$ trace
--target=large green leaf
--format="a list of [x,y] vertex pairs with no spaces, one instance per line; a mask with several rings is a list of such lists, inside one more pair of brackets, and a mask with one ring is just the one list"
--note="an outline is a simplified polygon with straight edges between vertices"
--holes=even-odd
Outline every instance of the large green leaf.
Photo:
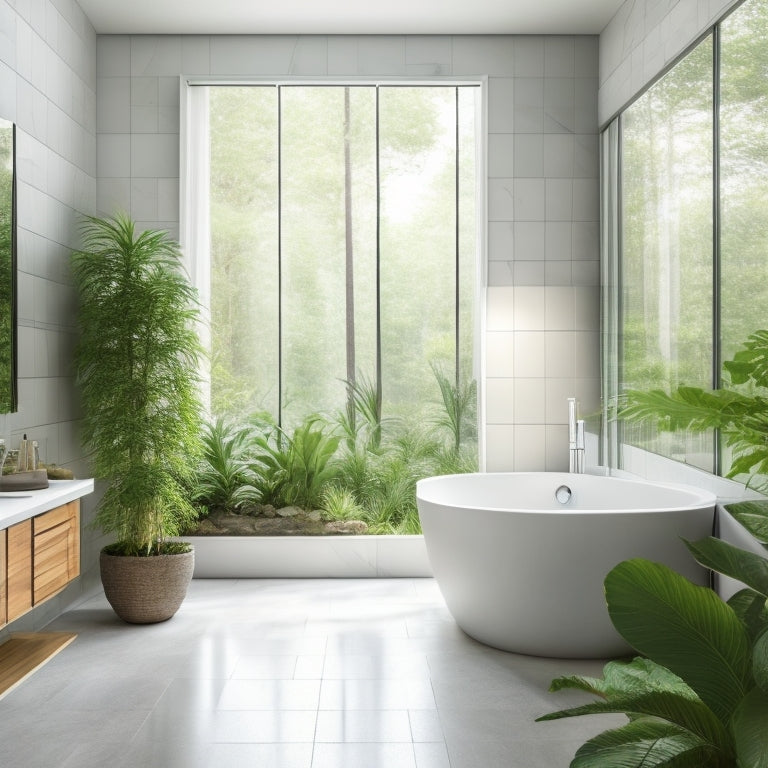
[[756,683],[762,689],[763,693],[768,694],[768,631],[764,631],[762,635],[757,640],[753,649],[753,675]]
[[751,643],[768,627],[768,603],[765,596],[750,589],[741,589],[727,600],[727,604],[731,607],[747,629]]
[[656,424],[660,430],[669,431],[688,429],[697,432],[712,428],[725,428],[742,420],[755,409],[753,398],[747,397],[733,390],[706,391],[695,387],[680,386],[670,394],[660,390],[641,391],[637,390],[628,390],[623,397],[624,403],[618,414],[619,417],[632,421],[648,421]]
[[768,596],[768,559],[762,556],[742,549],[722,540],[712,537],[708,537],[694,542],[685,541],[686,545],[698,562],[706,567],[742,582],[749,587],[763,595]]
[[732,361],[723,362],[725,368],[730,374],[733,384],[741,384],[751,380],[763,387],[768,387],[768,331],[763,329],[750,334],[744,345],[744,349],[736,352]]
[[616,629],[634,648],[657,663],[667,667],[685,681],[724,723],[728,721],[749,686],[751,678],[751,659],[749,638],[745,627],[733,611],[711,589],[696,586],[667,566],[642,559],[634,559],[619,563],[605,578],[605,587],[609,614]]
[[629,661],[610,661],[604,666],[602,679],[579,676],[566,676],[554,679],[549,690],[553,692],[565,689],[577,689],[606,698],[617,695],[648,693],[652,691],[668,691],[693,700],[698,700],[697,694],[679,677],[666,668],[644,657],[637,657]]
[[699,699],[693,700],[675,693],[662,691],[611,695],[607,700],[599,700],[539,717],[536,721],[546,721],[592,714],[623,713],[633,717],[644,716],[659,718],[695,735],[701,742],[713,745],[726,752],[731,751],[731,739],[723,724],[707,706]]
[[726,508],[729,514],[755,537],[760,542],[764,544],[768,544],[768,505],[764,502],[741,502],[733,504],[729,504]]
[[733,734],[739,768],[768,768],[768,695],[759,688],[754,688],[746,696],[732,718],[731,727]]
[[570,768],[671,768],[714,768],[723,765],[721,752],[703,743],[695,736],[671,724],[645,719],[632,722],[618,729],[606,731],[586,742],[577,752]]

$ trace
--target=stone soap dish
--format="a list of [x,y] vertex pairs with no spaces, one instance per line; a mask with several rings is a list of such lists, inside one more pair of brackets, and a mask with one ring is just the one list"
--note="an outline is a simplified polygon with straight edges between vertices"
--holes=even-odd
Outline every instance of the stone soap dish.
[[18,472],[0,476],[0,493],[6,492],[43,489],[49,487],[49,485],[46,468],[34,470]]

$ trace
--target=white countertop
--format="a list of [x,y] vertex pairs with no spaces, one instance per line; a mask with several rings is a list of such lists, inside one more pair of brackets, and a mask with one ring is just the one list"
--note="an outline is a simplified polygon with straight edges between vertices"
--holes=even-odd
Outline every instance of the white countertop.
[[94,489],[94,479],[84,479],[82,480],[50,480],[48,488],[36,490],[5,492],[0,492],[0,530],[20,522],[91,493]]

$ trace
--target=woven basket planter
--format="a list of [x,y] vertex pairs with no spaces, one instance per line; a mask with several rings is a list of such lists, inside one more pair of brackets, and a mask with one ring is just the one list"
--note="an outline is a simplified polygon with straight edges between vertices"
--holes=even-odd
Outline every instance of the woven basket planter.
[[144,557],[118,556],[100,553],[101,578],[106,597],[117,615],[126,622],[137,624],[157,623],[171,618],[176,612],[184,599],[194,568],[194,549],[187,553]]

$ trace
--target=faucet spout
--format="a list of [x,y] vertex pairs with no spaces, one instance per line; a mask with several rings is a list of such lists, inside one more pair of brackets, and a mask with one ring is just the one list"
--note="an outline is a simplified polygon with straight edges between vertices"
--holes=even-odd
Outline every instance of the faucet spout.
[[584,421],[577,418],[577,403],[576,398],[572,397],[568,399],[568,421],[569,443],[569,472],[574,473],[584,473],[585,469],[585,442]]

